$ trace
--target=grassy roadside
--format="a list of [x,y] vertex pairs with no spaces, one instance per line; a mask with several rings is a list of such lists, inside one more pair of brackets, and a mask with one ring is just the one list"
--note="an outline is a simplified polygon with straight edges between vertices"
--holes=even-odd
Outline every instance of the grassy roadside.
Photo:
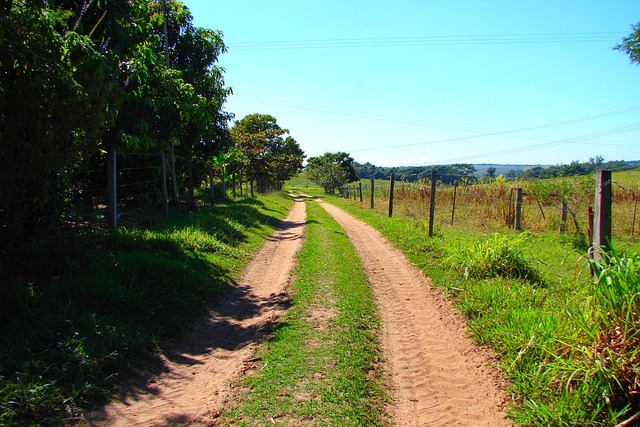
[[[0,425],[59,425],[74,422],[92,402],[110,393],[118,383],[118,377],[154,365],[154,357],[166,341],[179,337],[179,332],[202,312],[203,307],[224,292],[290,208],[293,201],[280,192],[263,197],[225,202],[212,207],[203,207],[195,214],[174,216],[169,220],[147,229],[121,228],[114,232],[94,231],[65,242],[64,252],[60,253],[60,247],[42,248],[40,253],[22,259],[23,263],[53,264],[37,270],[15,268],[23,272],[0,286]],[[51,262],[46,254],[56,255],[56,263]]]
[[[597,301],[620,298],[608,295],[609,287],[604,285],[602,295],[595,292],[593,279],[589,277],[587,264],[572,239],[549,234],[509,233],[492,236],[446,227],[439,228],[433,238],[427,238],[427,225],[423,222],[401,217],[390,218],[351,201],[300,188],[306,193],[317,194],[377,228],[399,248],[440,287],[447,292],[467,318],[473,337],[478,343],[489,346],[499,355],[499,364],[509,379],[514,404],[509,416],[517,423],[524,426],[613,426],[633,414],[637,407],[636,391],[637,368],[637,312],[629,309],[637,304],[638,281],[617,286],[631,295],[626,301],[617,305],[627,310],[625,319],[613,319],[613,310]],[[620,269],[618,276],[639,278],[637,272]],[[512,264],[505,268],[491,263],[493,259],[509,260]],[[622,393],[618,383],[623,380],[630,383]],[[634,249],[633,245],[623,242],[625,249]],[[608,276],[601,283],[611,281]]]
[[374,298],[355,250],[337,223],[315,203],[307,203],[306,241],[300,253],[295,282],[291,284],[293,306],[284,317],[259,355],[260,367],[246,378],[241,386],[244,391],[241,403],[225,412],[220,419],[224,425],[260,426],[273,424],[296,425],[384,426],[389,424],[383,410],[386,396],[381,387],[379,364],[382,358],[376,341],[380,322],[376,311]]

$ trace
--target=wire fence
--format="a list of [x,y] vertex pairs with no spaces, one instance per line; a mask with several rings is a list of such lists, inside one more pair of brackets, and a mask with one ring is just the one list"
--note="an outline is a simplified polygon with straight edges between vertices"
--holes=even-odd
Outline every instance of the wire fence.
[[[166,166],[167,161],[163,153],[103,153],[88,159],[79,160],[72,166],[48,172],[36,171],[1,177],[4,186],[3,196],[0,200],[0,254],[5,265],[13,258],[32,254],[41,250],[49,250],[72,236],[76,236],[91,229],[108,227],[110,212],[114,214],[120,226],[136,225],[149,226],[153,221],[168,215],[168,200],[167,183],[175,180],[178,200],[171,209],[184,209],[189,195],[186,159],[176,158],[177,171],[175,175],[167,177]],[[202,204],[211,201],[211,197],[222,196],[206,187],[196,202]],[[206,185],[217,185],[212,174],[206,181]],[[115,161],[113,165],[109,164],[111,155]]]
[[[395,182],[391,199],[391,183],[382,181],[364,181],[341,189],[343,197],[377,210],[381,213],[411,218],[420,221],[430,221],[431,192],[434,187],[434,211],[433,222],[436,228],[450,226],[481,232],[490,232],[514,228],[517,217],[521,229],[533,232],[555,232],[588,236],[592,223],[590,215],[595,204],[596,185],[592,176],[552,183],[542,181],[499,181],[492,183],[477,183],[446,185],[438,182],[433,188],[429,179],[419,183]],[[638,237],[640,233],[640,220],[638,210],[640,188],[621,185],[613,179],[610,184],[612,192],[612,237]],[[522,190],[522,200],[518,205],[517,188]]]

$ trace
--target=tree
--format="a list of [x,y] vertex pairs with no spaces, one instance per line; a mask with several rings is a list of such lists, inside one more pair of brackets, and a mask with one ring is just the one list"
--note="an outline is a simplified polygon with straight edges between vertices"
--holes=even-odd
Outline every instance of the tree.
[[495,174],[497,170],[495,167],[488,167],[486,171],[486,176],[491,179],[495,178],[496,177]]
[[344,185],[348,179],[345,170],[338,163],[328,162],[326,163],[317,163],[308,166],[308,178],[322,187],[325,193],[330,194],[334,194],[336,189]]
[[354,166],[355,163],[353,158],[347,153],[343,152],[331,153],[327,152],[321,156],[313,157],[309,158],[308,163],[310,167],[319,166],[323,164],[334,163],[339,165],[344,170],[346,177],[346,182],[354,182],[359,180],[359,179]]
[[309,179],[322,187],[327,194],[333,194],[336,189],[348,182],[353,182],[358,180],[353,164],[354,162],[350,155],[344,152],[332,153],[327,152],[323,155],[309,158],[307,168],[308,175]]
[[10,246],[12,242],[27,233],[39,234],[41,228],[57,223],[64,200],[64,183],[60,178],[60,171],[73,165],[97,137],[100,129],[109,121],[109,114],[105,107],[114,96],[110,63],[90,37],[68,29],[71,15],[64,9],[48,9],[45,2],[16,1],[3,4],[0,16],[0,133],[0,207],[0,244]]
[[620,51],[621,51],[629,56],[631,62],[633,63],[640,64],[640,23],[636,24],[637,25],[632,25],[632,33],[627,37],[623,38],[622,42],[613,48]]
[[289,131],[279,126],[275,117],[265,114],[251,114],[236,122],[231,130],[231,136],[234,143],[241,151],[246,159],[245,169],[248,180],[257,182],[258,192],[263,193],[267,191],[269,186],[279,186],[300,171],[305,157],[304,153],[295,140],[289,135]]
[[[83,193],[82,189],[105,188],[104,174],[86,174],[84,180],[74,180],[73,172],[104,170],[105,153],[113,148],[122,152],[149,153],[167,149],[178,141],[183,142],[176,152],[191,166],[197,166],[229,145],[227,123],[230,116],[221,109],[230,90],[224,87],[221,69],[215,66],[218,56],[225,51],[221,33],[192,26],[191,12],[179,1],[117,0],[62,0],[38,1],[15,0],[0,3],[0,148],[0,182],[7,183],[0,188],[0,246],[8,245],[27,231],[35,235],[42,234],[40,228],[59,225],[69,201]],[[168,29],[168,44],[163,41],[165,16]],[[170,67],[165,60],[165,47],[170,51]],[[129,168],[128,174],[142,173],[141,168]],[[133,191],[133,187],[125,187],[124,192]],[[166,15],[162,6],[167,3]],[[139,155],[140,162],[148,161]]]

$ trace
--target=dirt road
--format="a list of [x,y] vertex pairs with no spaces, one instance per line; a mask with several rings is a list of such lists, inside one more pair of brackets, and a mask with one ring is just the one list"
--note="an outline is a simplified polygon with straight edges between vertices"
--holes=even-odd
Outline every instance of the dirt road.
[[[498,377],[488,366],[491,358],[467,338],[464,321],[438,291],[432,289],[429,280],[372,228],[330,204],[320,203],[344,229],[361,256],[378,301],[383,323],[382,343],[393,404],[388,409],[396,426],[511,426],[501,408],[506,397],[500,390]],[[286,309],[288,303],[287,288],[296,253],[304,237],[305,204],[298,198],[290,214],[251,263],[236,288],[205,321],[195,327],[183,346],[176,348],[164,357],[165,371],[153,384],[135,384],[115,402],[89,417],[88,423],[95,426],[211,425],[230,397],[229,383],[240,376],[253,356],[256,346]]]
[[163,356],[163,373],[152,383],[133,384],[117,400],[89,416],[87,421],[90,426],[154,426],[211,425],[229,397],[229,383],[240,376],[253,356],[256,346],[266,335],[288,306],[287,286],[291,278],[290,274],[295,262],[295,255],[303,241],[305,217],[305,203],[298,198],[289,214],[254,258],[233,290],[216,309],[211,311],[207,319],[197,324],[181,346],[173,349]]
[[376,230],[332,205],[320,202],[322,206],[342,227],[360,255],[374,290],[381,311],[383,329],[382,338],[383,351],[387,362],[385,368],[390,380],[393,407],[389,408],[396,426],[480,426],[495,427],[512,425],[501,408],[507,397],[500,389],[498,375],[488,367],[490,356],[475,345],[466,336],[465,322],[438,291],[432,288],[429,279],[409,263],[401,252],[390,245]]

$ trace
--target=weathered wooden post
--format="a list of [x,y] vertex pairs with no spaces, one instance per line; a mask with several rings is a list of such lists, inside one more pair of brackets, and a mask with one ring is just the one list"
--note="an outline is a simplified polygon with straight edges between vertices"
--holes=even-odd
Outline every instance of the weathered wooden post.
[[162,206],[164,217],[168,218],[169,214],[168,201],[167,174],[166,173],[166,157],[164,152],[161,152],[160,155],[161,177]]
[[514,229],[518,231],[522,231],[522,212],[523,194],[523,190],[519,186],[516,190],[516,199],[515,212]]
[[601,252],[608,252],[611,248],[612,216],[612,196],[611,171],[598,170],[596,176],[595,210],[594,215],[594,238],[593,244],[596,249],[593,257],[598,261],[601,257]]
[[431,179],[430,200],[430,204],[429,227],[429,237],[433,236],[434,221],[435,209],[435,202],[436,180],[436,170],[432,168],[431,173]]
[[375,191],[374,178],[371,178],[370,181],[370,208],[373,209],[374,207],[374,193]]
[[116,176],[117,172],[116,159],[116,152],[113,148],[108,155],[107,175],[107,216],[109,228],[114,229],[117,227],[117,209],[116,205],[117,201],[117,180]]
[[195,195],[194,174],[193,167],[193,156],[192,152],[189,152],[189,157],[187,163],[187,168],[188,180],[187,178],[188,186],[188,204],[189,210],[195,210],[196,206]]
[[358,188],[359,190],[359,195],[360,203],[364,202],[363,201],[363,194],[362,187],[362,183],[360,180]]
[[566,226],[568,208],[567,204],[563,196],[562,201],[562,205],[561,220],[560,224],[559,233],[562,234],[565,232],[565,224]]
[[451,223],[449,224],[453,225],[454,221],[455,212],[456,204],[456,200],[458,184],[457,180],[454,184],[454,187],[453,204],[452,208]]
[[631,230],[631,234],[632,238],[634,236],[636,220],[637,208],[638,201],[637,198],[637,194],[634,193],[633,198],[634,202],[633,215]]
[[214,179],[213,165],[210,162],[208,165],[209,182],[210,186],[209,191],[210,202],[213,204],[215,201]]
[[391,172],[390,177],[390,184],[389,203],[388,216],[392,218],[393,210],[394,188],[394,186],[395,174]]
[[512,223],[512,215],[513,195],[513,188],[510,189],[510,190],[508,202],[507,217],[507,223],[508,229],[511,229]]

